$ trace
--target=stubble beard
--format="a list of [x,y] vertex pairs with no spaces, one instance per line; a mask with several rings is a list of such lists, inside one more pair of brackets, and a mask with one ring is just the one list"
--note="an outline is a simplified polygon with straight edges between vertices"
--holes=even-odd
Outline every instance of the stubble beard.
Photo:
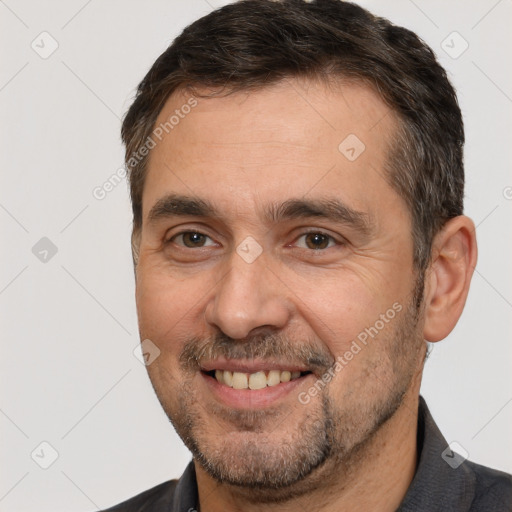
[[[174,399],[168,401],[165,387],[159,390],[160,377],[151,379],[161,403],[176,431],[201,467],[217,482],[230,485],[234,493],[253,503],[280,503],[298,497],[322,486],[328,486],[330,482],[348,480],[352,471],[373,456],[368,449],[377,432],[400,408],[418,369],[418,357],[424,342],[418,330],[420,316],[419,303],[414,298],[395,321],[396,327],[383,338],[384,331],[372,343],[386,343],[389,348],[385,354],[378,354],[369,360],[356,381],[344,386],[342,397],[334,401],[327,385],[316,401],[305,406],[298,402],[287,411],[273,407],[263,410],[232,410],[213,402],[204,407],[192,382],[193,376],[180,383]],[[217,433],[211,436],[212,423]],[[330,385],[336,385],[335,375]],[[218,425],[226,426],[223,431]]]

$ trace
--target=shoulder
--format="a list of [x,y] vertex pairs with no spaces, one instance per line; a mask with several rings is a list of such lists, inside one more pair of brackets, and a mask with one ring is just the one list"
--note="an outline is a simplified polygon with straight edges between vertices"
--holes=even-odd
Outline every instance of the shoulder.
[[475,487],[474,498],[470,510],[472,512],[478,512],[482,511],[489,512],[494,511],[499,512],[512,511],[512,475],[484,466],[472,462],[466,461],[467,467],[473,474],[475,478]]
[[103,509],[102,512],[150,512],[170,509],[170,506],[173,500],[175,490],[178,480],[169,480],[137,495],[119,504],[107,509]]
[[473,462],[454,452],[438,428],[423,398],[420,398],[418,421],[418,448],[419,460],[415,476],[400,507],[400,512],[416,512],[423,511],[434,512],[448,511],[481,512],[512,512],[512,476],[508,474]]

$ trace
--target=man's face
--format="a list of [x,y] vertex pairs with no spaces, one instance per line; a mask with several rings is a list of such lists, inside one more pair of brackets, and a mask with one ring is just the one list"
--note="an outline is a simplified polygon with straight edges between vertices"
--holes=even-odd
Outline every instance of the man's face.
[[411,218],[405,204],[385,180],[384,164],[396,127],[394,115],[372,91],[354,84],[335,87],[293,80],[248,93],[243,91],[222,97],[200,98],[196,107],[183,109],[189,98],[184,92],[170,97],[155,126],[180,113],[179,121],[151,152],[143,196],[143,222],[137,271],[137,302],[141,339],[150,339],[162,352],[148,367],[150,378],[166,413],[202,468],[217,480],[249,488],[290,488],[322,474],[323,468],[348,466],[356,453],[400,407],[422,365],[421,317],[414,307],[416,276],[412,262]]

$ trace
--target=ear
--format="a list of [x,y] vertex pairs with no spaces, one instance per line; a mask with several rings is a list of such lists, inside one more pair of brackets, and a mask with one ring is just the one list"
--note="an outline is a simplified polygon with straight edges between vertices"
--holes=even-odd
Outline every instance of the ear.
[[426,272],[425,293],[425,312],[424,339],[431,342],[436,342],[445,338],[454,328],[463,310],[469,290],[471,280],[477,259],[477,248],[475,228],[473,221],[465,216],[458,216],[447,221],[440,232],[433,239],[431,264]]

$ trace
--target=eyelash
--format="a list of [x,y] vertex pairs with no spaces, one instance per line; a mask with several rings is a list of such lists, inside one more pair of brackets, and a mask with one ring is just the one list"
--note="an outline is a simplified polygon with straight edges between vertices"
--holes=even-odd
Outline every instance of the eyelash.
[[[205,234],[201,232],[193,230],[186,230],[175,234],[165,242],[166,245],[170,243],[174,242],[174,240],[180,236],[182,236],[188,234],[194,234],[201,235],[211,240],[212,240],[212,238]],[[187,248],[186,246],[182,245],[179,246]]]
[[[308,235],[320,235],[329,239],[329,243],[334,241],[334,245],[341,245],[343,244],[339,241],[333,236],[329,234],[322,231],[316,230],[310,230],[312,231],[308,231],[304,232],[295,239],[295,243],[302,238],[307,236]],[[325,250],[333,247],[332,245],[322,249],[316,249],[306,248],[302,247],[301,249],[312,251],[325,251]]]
[[[334,245],[344,245],[344,242],[339,241],[333,236],[320,230],[313,230],[309,231],[305,231],[295,238],[294,243],[295,243],[302,238],[312,234],[319,235],[329,238],[329,243],[334,241]],[[196,234],[204,236],[209,239],[213,240],[212,238],[205,234],[201,232],[192,230],[186,230],[175,234],[165,242],[166,245],[174,242],[177,238],[186,234]],[[325,251],[325,250],[333,247],[332,245],[322,249],[314,249],[301,247],[300,249],[311,251]],[[191,247],[187,247],[181,243],[180,247],[187,249],[195,249]],[[202,248],[206,246],[200,246],[196,248]]]

